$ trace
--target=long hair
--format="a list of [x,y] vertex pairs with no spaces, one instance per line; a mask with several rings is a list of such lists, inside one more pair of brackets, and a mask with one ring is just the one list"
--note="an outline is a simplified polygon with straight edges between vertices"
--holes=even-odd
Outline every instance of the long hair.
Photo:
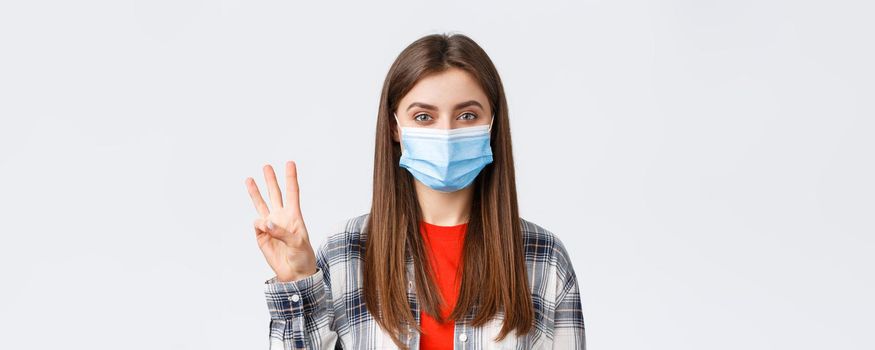
[[401,145],[392,138],[397,124],[392,114],[401,99],[422,77],[453,67],[463,69],[476,79],[488,98],[495,117],[490,140],[494,161],[483,168],[471,186],[475,186],[462,255],[462,281],[457,302],[448,319],[459,320],[471,310],[477,310],[471,325],[476,327],[484,325],[499,312],[503,313],[503,325],[496,340],[502,340],[513,329],[520,335],[528,333],[533,325],[534,312],[528,284],[517,198],[506,97],[497,70],[485,51],[470,38],[461,34],[431,34],[418,39],[403,50],[392,64],[383,84],[376,127],[372,206],[366,227],[367,232],[363,268],[363,290],[366,307],[381,327],[390,335],[397,346],[404,348],[400,336],[407,336],[408,326],[421,333],[407,299],[406,258],[413,257],[416,294],[422,310],[443,323],[439,309],[442,301],[427,260],[423,240],[419,232],[420,209],[414,189],[413,177],[399,165]]

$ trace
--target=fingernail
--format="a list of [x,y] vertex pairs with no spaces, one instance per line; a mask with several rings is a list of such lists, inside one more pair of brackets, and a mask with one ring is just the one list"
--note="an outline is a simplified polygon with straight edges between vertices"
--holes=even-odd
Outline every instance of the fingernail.
[[271,230],[273,229],[273,223],[270,221],[268,221],[267,224],[268,229]]

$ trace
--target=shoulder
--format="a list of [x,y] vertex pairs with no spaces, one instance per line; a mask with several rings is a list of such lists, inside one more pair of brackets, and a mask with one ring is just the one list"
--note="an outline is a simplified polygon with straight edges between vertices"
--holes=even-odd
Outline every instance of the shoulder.
[[334,226],[319,250],[329,258],[341,256],[347,258],[354,256],[358,256],[364,249],[364,229],[368,220],[369,213],[365,213],[335,222]]
[[350,235],[359,235],[363,232],[368,221],[369,213],[365,213],[358,215],[336,222],[332,232],[328,235],[328,240],[338,240]]
[[[527,259],[558,264],[570,264],[568,252],[563,242],[556,234],[542,226],[520,217],[522,235]],[[369,213],[364,213],[336,222],[332,231],[324,244],[324,248],[330,251],[346,251],[351,247],[363,247],[366,236],[366,228],[368,221]]]
[[544,264],[543,263],[556,267],[561,274],[573,273],[573,269],[570,257],[565,245],[561,239],[556,234],[540,225],[520,217],[522,232],[524,249],[527,261]]
[[[577,275],[574,269],[572,261],[564,243],[557,235],[541,226],[528,221],[521,218],[522,224],[522,234],[524,242],[525,257],[533,279],[541,278],[553,281],[555,288],[548,292],[551,287],[547,287],[540,283],[532,283],[537,293],[542,293],[552,300],[560,300],[565,298],[567,294],[576,291],[578,287]],[[536,288],[548,288],[540,290]]]

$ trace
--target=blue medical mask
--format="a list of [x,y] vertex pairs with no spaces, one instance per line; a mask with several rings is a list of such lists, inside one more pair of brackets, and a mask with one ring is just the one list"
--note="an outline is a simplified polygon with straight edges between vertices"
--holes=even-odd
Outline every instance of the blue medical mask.
[[494,114],[490,125],[484,125],[452,129],[439,129],[419,127],[400,127],[401,141],[403,145],[403,151],[399,163],[401,167],[406,169],[418,180],[435,190],[443,192],[454,192],[470,185],[482,169],[493,160],[490,144],[491,127],[494,120]]

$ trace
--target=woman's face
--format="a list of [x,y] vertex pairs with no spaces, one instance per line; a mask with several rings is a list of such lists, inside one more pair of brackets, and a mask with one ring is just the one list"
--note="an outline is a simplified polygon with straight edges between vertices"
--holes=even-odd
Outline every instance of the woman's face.
[[[400,126],[445,129],[451,129],[481,125],[489,125],[492,117],[492,112],[485,93],[472,75],[461,69],[453,67],[441,72],[423,77],[401,100],[397,109],[395,110]],[[399,142],[400,129],[395,129],[394,141]]]

